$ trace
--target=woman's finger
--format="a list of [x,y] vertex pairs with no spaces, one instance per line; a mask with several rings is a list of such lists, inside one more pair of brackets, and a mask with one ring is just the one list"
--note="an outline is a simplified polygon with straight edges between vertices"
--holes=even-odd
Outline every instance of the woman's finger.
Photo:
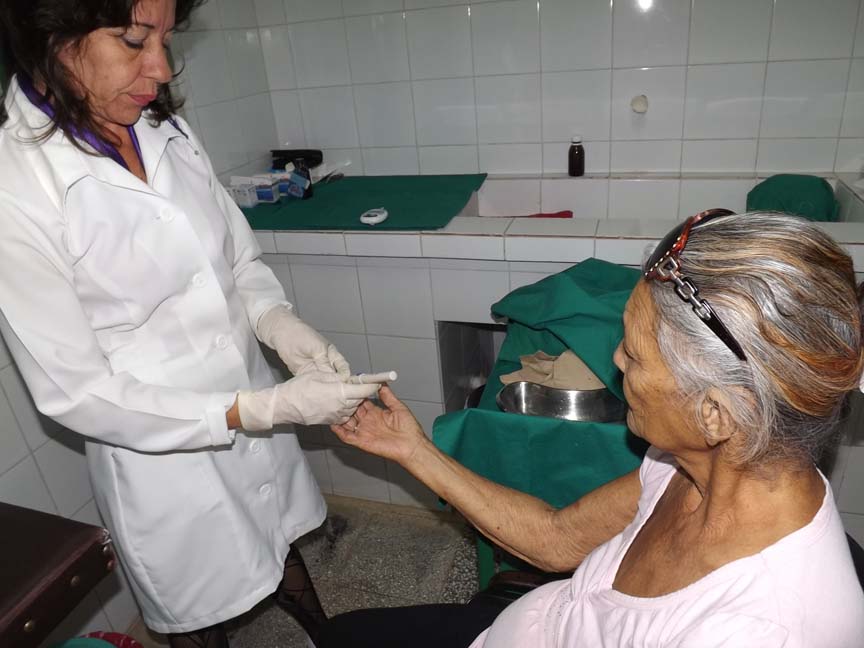
[[389,387],[388,385],[383,385],[379,391],[379,397],[383,405],[389,410],[394,411],[405,408],[404,404],[402,404]]

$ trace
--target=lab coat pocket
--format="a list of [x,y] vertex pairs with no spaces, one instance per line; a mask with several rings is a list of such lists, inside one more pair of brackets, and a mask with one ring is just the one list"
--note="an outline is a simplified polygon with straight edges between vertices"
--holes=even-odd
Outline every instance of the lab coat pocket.
[[217,610],[229,604],[232,594],[220,583],[224,560],[237,544],[229,509],[225,504],[228,496],[208,474],[212,469],[212,452],[180,452],[157,454],[146,454],[117,448],[112,452],[116,481],[116,495],[123,522],[127,550],[134,571],[137,564],[141,575],[160,595],[160,601],[177,619],[200,615],[206,608]]

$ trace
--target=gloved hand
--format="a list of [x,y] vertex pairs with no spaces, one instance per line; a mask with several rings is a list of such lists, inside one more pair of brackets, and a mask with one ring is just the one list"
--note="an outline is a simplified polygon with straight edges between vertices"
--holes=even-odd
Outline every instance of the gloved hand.
[[350,374],[349,364],[342,354],[320,334],[297,317],[289,306],[280,305],[273,308],[260,317],[257,326],[257,335],[259,340],[276,351],[291,373],[296,376],[313,371],[328,373],[334,372],[345,380]]
[[256,391],[241,391],[238,395],[238,411],[243,428],[247,431],[269,430],[275,425],[285,423],[295,423],[304,425],[341,423],[347,421],[362,401],[377,394],[380,384],[347,384],[337,374],[313,371],[302,374],[276,386]]

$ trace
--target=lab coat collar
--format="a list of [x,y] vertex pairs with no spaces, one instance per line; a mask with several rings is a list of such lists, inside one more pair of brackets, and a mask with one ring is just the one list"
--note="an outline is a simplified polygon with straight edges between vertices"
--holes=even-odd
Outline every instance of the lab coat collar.
[[[9,118],[4,126],[12,136],[39,148],[53,169],[55,176],[62,184],[61,195],[84,177],[92,177],[109,184],[147,193],[155,193],[150,186],[110,158],[100,154],[90,155],[77,148],[61,130],[55,131],[47,140],[35,141],[50,125],[50,119],[25,96],[15,76],[10,82],[5,104]],[[134,127],[139,141],[143,163],[149,178],[155,177],[160,162],[169,142],[176,138],[188,139],[180,129],[168,120],[154,127],[143,114]],[[82,142],[83,147],[90,152],[94,150],[88,143]]]

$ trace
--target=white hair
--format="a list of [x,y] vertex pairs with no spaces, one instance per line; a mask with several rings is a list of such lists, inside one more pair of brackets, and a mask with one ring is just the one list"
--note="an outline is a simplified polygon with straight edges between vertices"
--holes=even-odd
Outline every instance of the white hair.
[[742,362],[696,315],[676,294],[671,285],[656,281],[648,282],[659,315],[658,344],[683,396],[702,428],[702,405],[710,388],[719,388],[730,400],[730,414],[744,437],[736,461],[745,466],[778,460],[815,461],[831,446],[847,394],[858,386],[862,370],[862,319],[852,260],[821,228],[803,219],[769,211],[719,217],[693,229],[680,259],[682,273],[691,279],[741,346],[748,360]]

